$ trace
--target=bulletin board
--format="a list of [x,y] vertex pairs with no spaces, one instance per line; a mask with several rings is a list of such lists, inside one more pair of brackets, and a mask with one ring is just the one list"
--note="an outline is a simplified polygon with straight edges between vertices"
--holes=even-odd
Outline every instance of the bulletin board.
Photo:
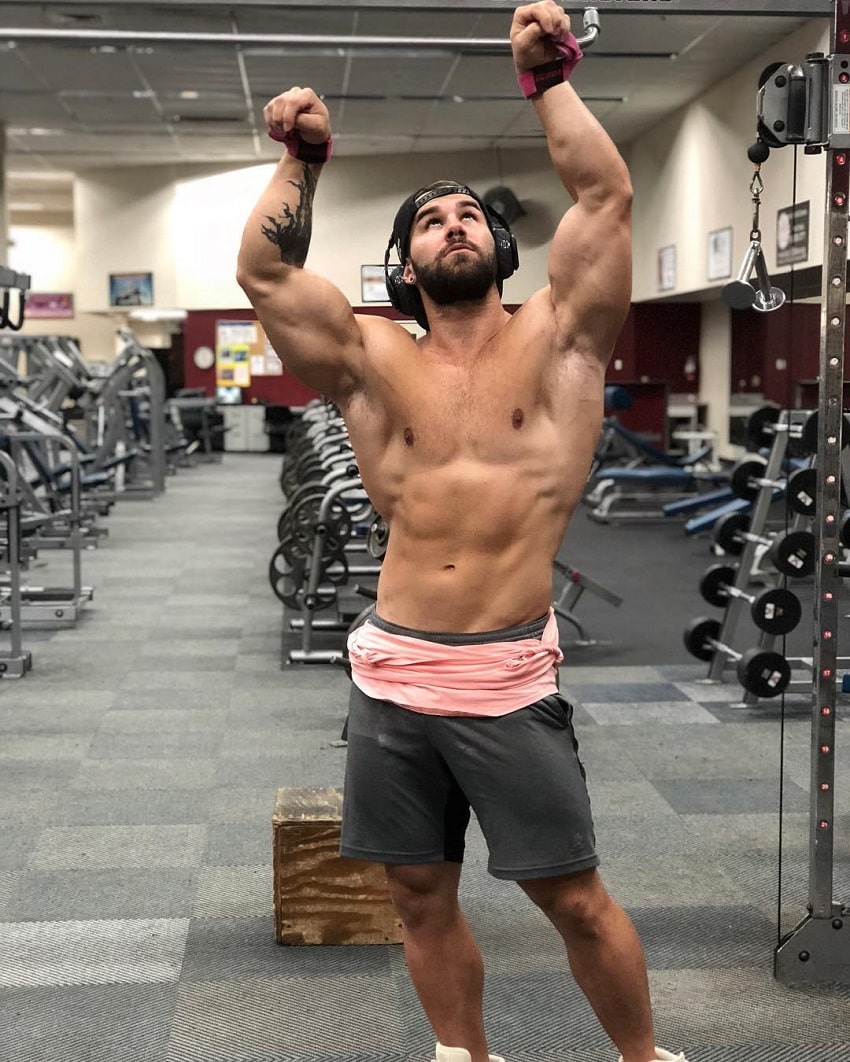
[[283,374],[283,366],[272,348],[262,327],[256,320],[217,320],[215,345],[216,361],[216,387],[250,387],[252,378],[263,376],[279,376]]

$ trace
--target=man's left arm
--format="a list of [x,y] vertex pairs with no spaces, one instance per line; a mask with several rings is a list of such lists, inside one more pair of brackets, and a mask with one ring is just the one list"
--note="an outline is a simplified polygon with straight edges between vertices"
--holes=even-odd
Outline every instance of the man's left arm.
[[[530,97],[546,137],[553,166],[574,203],[562,218],[551,244],[549,267],[549,293],[556,320],[560,348],[592,355],[606,365],[629,308],[631,293],[631,184],[627,168],[612,140],[566,80]],[[569,19],[553,0],[517,8],[510,32],[516,70],[527,70],[560,59],[555,42],[563,39],[569,30]]]

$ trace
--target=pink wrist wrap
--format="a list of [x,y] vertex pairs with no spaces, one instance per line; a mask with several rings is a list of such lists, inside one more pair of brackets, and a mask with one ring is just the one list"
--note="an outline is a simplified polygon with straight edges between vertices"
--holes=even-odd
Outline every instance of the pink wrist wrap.
[[570,32],[564,40],[555,44],[561,57],[551,62],[542,64],[531,69],[517,72],[519,86],[524,96],[529,98],[569,79],[574,69],[583,56],[582,52],[574,36]]
[[332,156],[332,138],[320,143],[312,143],[305,140],[297,130],[292,130],[285,134],[273,129],[269,129],[268,134],[271,139],[283,143],[288,153],[293,157],[306,163],[319,164],[326,162]]

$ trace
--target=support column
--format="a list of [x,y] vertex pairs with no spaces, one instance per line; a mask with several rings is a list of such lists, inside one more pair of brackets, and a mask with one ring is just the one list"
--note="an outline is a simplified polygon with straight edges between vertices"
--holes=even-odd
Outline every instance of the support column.
[[6,132],[5,125],[0,122],[0,265],[9,266],[9,221],[8,202],[6,182]]
[[731,312],[723,302],[719,300],[714,302],[707,302],[702,305],[700,345],[700,383],[699,402],[707,407],[707,428],[716,433],[716,457],[729,457],[729,419],[731,382]]

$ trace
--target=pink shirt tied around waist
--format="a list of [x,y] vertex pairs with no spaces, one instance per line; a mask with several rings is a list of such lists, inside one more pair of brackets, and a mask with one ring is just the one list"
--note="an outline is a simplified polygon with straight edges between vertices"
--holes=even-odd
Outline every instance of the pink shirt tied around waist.
[[541,637],[466,645],[447,645],[421,638],[393,634],[366,622],[350,634],[347,643],[353,681],[367,696],[388,701],[420,713],[433,715],[495,717],[513,712],[557,691],[557,666],[563,661],[555,612],[551,610]]

